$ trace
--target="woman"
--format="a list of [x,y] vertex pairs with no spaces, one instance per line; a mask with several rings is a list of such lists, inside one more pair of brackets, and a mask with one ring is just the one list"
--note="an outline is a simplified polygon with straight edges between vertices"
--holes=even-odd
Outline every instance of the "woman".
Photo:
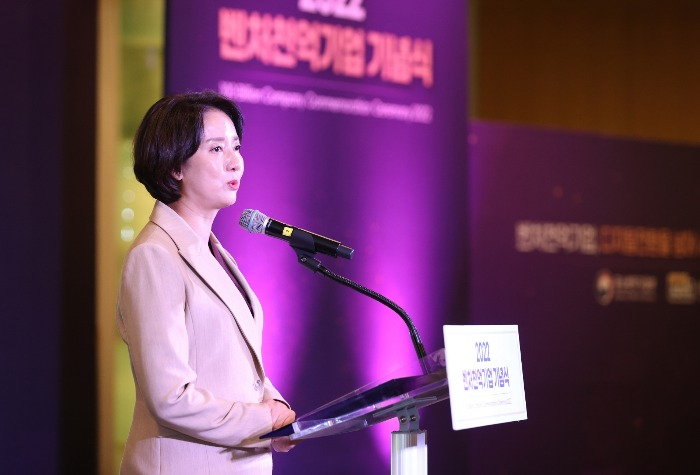
[[[268,474],[272,473],[271,441],[259,440],[259,436],[292,422],[296,416],[266,376],[261,359],[263,313],[260,304],[232,258],[210,231],[218,211],[235,203],[245,166],[241,153],[242,119],[238,106],[219,94],[209,91],[164,97],[152,106],[145,116],[134,139],[134,170],[137,178],[157,201],[150,218],[125,257],[118,299],[117,322],[122,337],[128,346],[136,390],[135,411],[120,470],[125,474]],[[278,452],[290,449],[290,439],[277,439],[272,445]]]

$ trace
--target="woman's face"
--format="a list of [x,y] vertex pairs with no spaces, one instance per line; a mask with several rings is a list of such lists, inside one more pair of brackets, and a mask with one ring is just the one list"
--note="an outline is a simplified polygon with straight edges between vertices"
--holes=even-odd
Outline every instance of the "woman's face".
[[221,209],[235,203],[244,167],[243,157],[240,152],[240,140],[232,121],[225,113],[217,109],[211,109],[203,113],[203,130],[199,148],[183,165],[181,171],[174,176],[181,182],[181,196],[178,201],[192,209],[204,213]]

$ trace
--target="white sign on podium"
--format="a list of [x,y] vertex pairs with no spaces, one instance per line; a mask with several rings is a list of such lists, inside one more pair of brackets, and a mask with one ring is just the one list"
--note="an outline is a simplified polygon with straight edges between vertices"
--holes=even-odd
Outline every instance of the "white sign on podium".
[[527,415],[518,330],[517,325],[445,325],[443,329],[445,345],[445,354],[453,430],[459,430],[527,419]]

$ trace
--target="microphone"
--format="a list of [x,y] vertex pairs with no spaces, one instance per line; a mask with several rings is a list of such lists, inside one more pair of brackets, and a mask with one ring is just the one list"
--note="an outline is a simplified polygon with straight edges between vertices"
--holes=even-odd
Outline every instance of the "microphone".
[[254,234],[264,234],[289,242],[291,246],[315,253],[318,252],[335,257],[339,256],[350,260],[355,250],[343,245],[339,242],[317,234],[280,222],[269,217],[257,210],[245,209],[241,215],[239,223],[243,228]]

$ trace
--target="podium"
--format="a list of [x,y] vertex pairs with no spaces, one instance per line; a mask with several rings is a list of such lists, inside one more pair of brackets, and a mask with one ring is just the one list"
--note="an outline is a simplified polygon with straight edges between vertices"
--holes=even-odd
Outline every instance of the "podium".
[[[395,311],[407,326],[417,357],[415,363],[394,372],[391,376],[353,391],[298,418],[295,422],[264,435],[260,439],[284,437],[297,440],[334,435],[363,429],[395,417],[399,420],[400,430],[392,433],[391,475],[427,475],[427,433],[419,428],[418,409],[450,398],[450,389],[445,348],[427,355],[414,323],[405,311],[393,301],[324,267],[315,256],[317,252],[348,258],[352,257],[353,250],[333,241],[297,228],[287,227],[290,246],[294,249],[299,263],[309,269],[375,300]],[[527,419],[517,325],[503,326],[476,325],[471,328],[445,325],[443,329],[445,336],[445,347],[449,349],[453,366],[450,372],[455,390],[451,407],[454,430],[519,420]],[[263,233],[272,222],[258,211],[246,210],[241,217],[240,224],[251,232]],[[467,366],[454,365],[454,361],[460,361]],[[339,248],[345,248],[344,253],[337,252]]]
[[381,380],[362,387],[297,418],[295,422],[264,435],[260,438],[271,438],[289,436],[293,441],[335,435],[360,430],[396,417],[400,425],[398,431],[392,433],[392,475],[427,474],[427,433],[419,428],[419,409],[449,398],[449,393],[444,350],[441,349],[424,357],[422,361],[402,367]]

